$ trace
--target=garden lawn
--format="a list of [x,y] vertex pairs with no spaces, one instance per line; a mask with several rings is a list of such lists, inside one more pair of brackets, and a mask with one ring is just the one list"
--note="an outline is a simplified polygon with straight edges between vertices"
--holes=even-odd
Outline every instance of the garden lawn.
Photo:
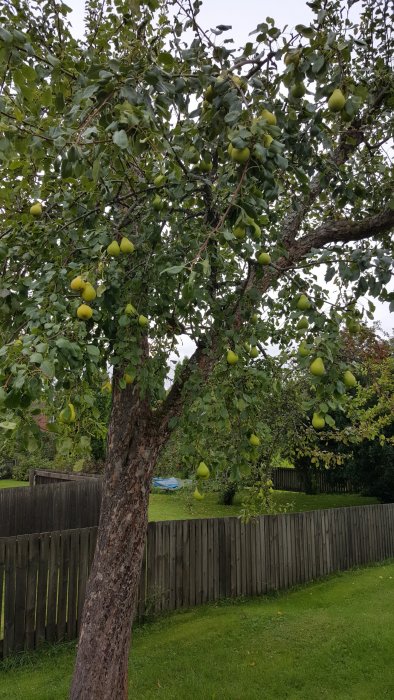
[[[218,495],[214,493],[207,493],[203,501],[196,502],[191,493],[179,492],[170,492],[168,493],[152,493],[150,497],[149,517],[151,521],[213,517],[236,516],[240,514],[242,495],[238,493],[233,506],[224,506],[217,503]],[[365,497],[354,494],[326,494],[308,495],[301,493],[282,491],[275,491],[273,495],[277,507],[291,504],[288,512],[296,512],[329,508],[363,505],[377,503],[377,499],[370,497]]]
[[21,486],[29,486],[29,482],[23,481],[18,481],[11,479],[3,479],[5,480],[0,480],[0,489],[3,488],[13,488]]
[[[186,700],[283,700],[352,700],[390,699],[394,697],[394,667],[393,663],[394,633],[394,562],[379,566],[344,573],[277,596],[208,606],[172,615],[136,629],[130,671],[130,698],[141,700]],[[9,664],[0,671],[0,700],[66,700],[74,661],[74,646],[60,646],[33,654],[19,667]]]

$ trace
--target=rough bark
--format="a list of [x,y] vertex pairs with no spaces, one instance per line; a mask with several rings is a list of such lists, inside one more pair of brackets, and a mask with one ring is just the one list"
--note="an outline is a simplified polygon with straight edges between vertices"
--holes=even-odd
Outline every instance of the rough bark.
[[103,487],[103,494],[96,550],[87,589],[76,663],[70,696],[72,700],[124,700],[128,697],[127,676],[132,620],[136,602],[143,551],[147,527],[147,511],[150,482],[158,450],[158,442],[152,429],[152,417],[148,402],[140,399],[137,388],[118,389],[115,377],[113,402],[108,444],[108,454]]

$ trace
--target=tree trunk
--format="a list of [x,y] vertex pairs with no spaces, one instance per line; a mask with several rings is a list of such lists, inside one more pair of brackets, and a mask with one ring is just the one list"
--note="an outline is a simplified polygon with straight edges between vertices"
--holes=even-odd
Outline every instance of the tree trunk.
[[137,388],[128,387],[122,391],[116,387],[118,381],[114,378],[113,399],[99,528],[95,555],[87,588],[76,662],[70,696],[73,700],[126,700],[128,696],[128,681],[127,674],[132,622],[137,597],[143,551],[147,528],[147,512],[150,482],[159,447],[158,440],[152,427],[152,415],[147,402],[140,399]]

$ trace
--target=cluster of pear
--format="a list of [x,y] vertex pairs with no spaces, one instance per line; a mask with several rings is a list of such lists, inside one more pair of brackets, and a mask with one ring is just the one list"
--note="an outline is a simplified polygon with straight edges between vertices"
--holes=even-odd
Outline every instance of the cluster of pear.
[[[90,302],[94,300],[97,295],[96,291],[91,283],[84,281],[81,276],[77,276],[72,280],[70,284],[70,288],[74,291],[80,291],[82,299],[86,302]],[[77,315],[79,319],[84,320],[88,320],[92,317],[93,311],[91,307],[87,304],[83,303],[77,308]]]
[[127,238],[123,237],[120,244],[120,246],[116,240],[113,240],[107,247],[107,253],[112,257],[118,257],[122,253],[127,254],[131,254],[134,252],[135,248],[134,244]]
[[[249,160],[251,153],[249,147],[237,148],[230,142],[228,149],[228,153],[232,161],[241,165],[245,164]],[[277,122],[277,118],[273,113],[266,109],[263,109],[260,116],[253,121],[263,121],[270,126],[276,126]],[[269,133],[265,133],[263,137],[263,144],[265,148],[269,148],[274,138]]]
[[[161,196],[157,192],[152,201],[152,207],[156,212],[160,212],[164,207],[165,203]],[[154,177],[153,184],[157,187],[161,187],[165,184],[166,180],[166,176],[164,173],[160,173]]]
[[146,327],[149,325],[149,321],[147,317],[141,314],[137,314],[139,313],[132,303],[128,303],[125,308],[124,312],[126,315],[133,316],[137,317],[138,323],[141,327]]
[[[309,370],[312,375],[316,377],[323,377],[326,373],[326,369],[322,357],[318,356],[313,359],[309,367]],[[342,376],[342,380],[346,388],[354,388],[357,384],[357,380],[351,371],[347,369]],[[297,302],[297,308],[301,311],[308,311],[311,307],[311,302],[305,294],[301,294]],[[315,429],[319,430],[324,428],[325,424],[325,419],[322,414],[315,412],[312,418],[312,424]],[[304,340],[299,344],[298,352],[301,357],[306,357],[310,354],[311,349]],[[308,319],[305,317],[301,317],[296,326],[298,330],[306,330],[309,325]]]
[[[327,102],[328,109],[332,112],[342,112],[346,103],[346,99],[341,89],[336,87],[328,99]],[[302,56],[302,49],[292,49],[285,54],[284,59],[285,66],[288,66],[292,64],[297,68]],[[302,81],[296,81],[290,88],[290,94],[293,99],[300,99],[306,94],[306,87]]]
[[[207,480],[210,475],[210,471],[206,463],[202,461],[199,465],[196,471],[196,475],[199,480]],[[202,494],[197,485],[192,496],[196,499],[200,501],[204,499],[204,494]]]
[[[251,358],[256,359],[259,355],[259,350],[257,346],[253,345],[253,347],[250,343],[246,342],[244,344],[244,348]],[[231,349],[228,349],[226,355],[226,360],[229,365],[234,365],[238,363],[239,359],[239,355]],[[258,324],[259,318],[258,313],[253,313],[250,318],[250,322],[254,325]]]

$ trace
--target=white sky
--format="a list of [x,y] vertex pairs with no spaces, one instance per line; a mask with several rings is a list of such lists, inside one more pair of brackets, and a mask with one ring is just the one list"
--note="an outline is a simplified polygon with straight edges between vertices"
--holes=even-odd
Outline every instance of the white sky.
[[[232,25],[232,30],[226,35],[234,39],[235,46],[240,46],[248,40],[248,34],[255,29],[257,25],[265,20],[267,16],[272,17],[275,21],[277,27],[283,28],[287,25],[289,30],[297,24],[308,24],[312,15],[312,11],[306,4],[306,0],[278,0],[274,2],[270,0],[204,0],[199,17],[199,24],[205,29],[209,29],[221,24]],[[73,9],[73,13],[69,16],[75,30],[75,35],[83,36],[84,0],[66,0],[66,4]],[[386,332],[393,333],[393,314],[389,314],[389,306],[371,299],[376,305],[375,320],[380,322]],[[190,354],[193,344],[186,338],[182,353]],[[390,289],[394,289],[393,284]]]

